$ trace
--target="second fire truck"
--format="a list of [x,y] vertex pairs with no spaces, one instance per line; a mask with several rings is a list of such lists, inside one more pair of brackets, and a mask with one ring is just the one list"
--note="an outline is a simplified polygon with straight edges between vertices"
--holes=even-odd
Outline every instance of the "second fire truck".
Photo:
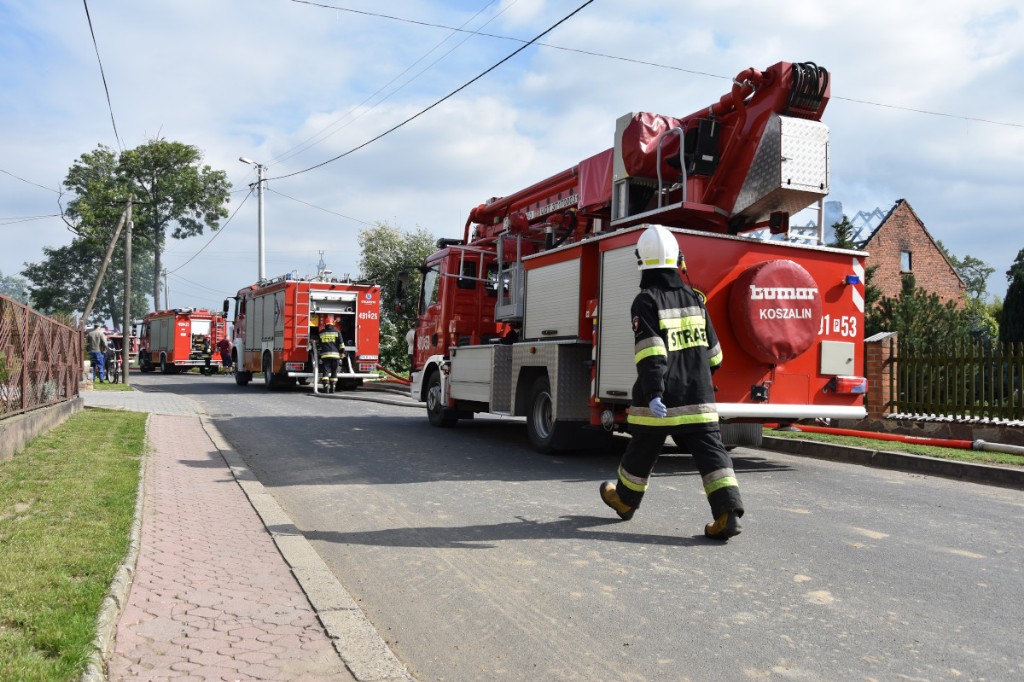
[[[261,375],[266,386],[272,390],[310,381],[320,374],[316,358],[316,338],[325,317],[331,316],[341,335],[343,343],[337,386],[342,390],[353,390],[366,381],[379,379],[376,369],[379,358],[380,286],[332,279],[327,272],[309,279],[297,279],[287,275],[263,281],[240,290],[234,298],[235,306],[233,325],[233,355],[237,385],[247,385],[255,375]],[[225,315],[229,309],[229,300],[224,300]]]
[[426,402],[428,419],[436,426],[448,426],[479,413],[525,417],[530,443],[540,452],[552,452],[608,439],[612,432],[625,429],[631,386],[636,379],[629,305],[639,290],[636,243],[648,224],[662,224],[674,233],[688,267],[684,276],[706,297],[706,309],[719,336],[725,363],[714,376],[718,410],[727,442],[758,445],[761,422],[818,418],[855,419],[865,416],[863,364],[864,252],[820,246],[785,242],[790,215],[820,201],[828,192],[828,128],[819,121],[829,98],[829,73],[814,63],[779,63],[765,70],[747,69],[736,77],[732,90],[712,105],[682,119],[640,112],[619,118],[613,147],[530,187],[476,207],[470,213],[461,239],[443,239],[421,267],[423,276],[415,338],[412,396]]

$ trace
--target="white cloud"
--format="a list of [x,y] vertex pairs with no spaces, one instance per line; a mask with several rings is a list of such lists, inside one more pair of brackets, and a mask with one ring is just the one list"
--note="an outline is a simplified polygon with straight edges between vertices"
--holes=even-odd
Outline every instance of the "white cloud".
[[[1023,96],[1015,86],[1024,65],[1020,10],[1010,0],[920,3],[902,0],[868,6],[857,2],[701,2],[606,0],[593,3],[541,41],[570,49],[532,46],[487,76],[389,136],[318,170],[271,182],[266,199],[267,271],[313,271],[322,248],[333,271],[357,273],[359,222],[330,213],[427,229],[438,236],[460,236],[467,211],[492,196],[511,193],[611,146],[615,118],[631,110],[686,115],[718,101],[739,71],[783,61],[815,61],[833,72],[832,100],[824,117],[832,136],[832,196],[850,214],[908,199],[934,236],[959,255],[975,255],[997,269],[989,285],[994,294],[1005,292],[1003,274],[1024,242],[1021,228],[1024,143]],[[394,20],[295,3],[183,0],[141,3],[116,0],[89,4],[119,133],[129,148],[157,135],[195,145],[241,189],[255,178],[237,159],[241,154],[269,165],[271,178],[312,166],[365,142],[439,99],[521,46],[518,42],[462,34]],[[117,147],[84,11],[50,3],[0,2],[0,125],[4,129],[0,168],[38,184],[57,188],[74,159],[101,143]],[[450,26],[484,26],[486,32],[530,39],[582,3],[537,0],[453,2],[415,0],[387,4],[352,0],[343,6]],[[210,247],[179,271],[170,279],[171,305],[211,305],[255,279],[256,201],[252,197]],[[41,258],[43,245],[61,246],[72,238],[59,219],[0,225],[5,241],[0,270],[8,275]],[[0,174],[0,219],[57,213],[56,194]],[[170,243],[166,264],[176,269],[208,241],[208,236]],[[334,132],[292,157],[278,158],[327,128]],[[582,54],[572,49],[623,57],[618,59]],[[246,195],[233,194],[231,211]],[[345,117],[356,106],[361,118]]]

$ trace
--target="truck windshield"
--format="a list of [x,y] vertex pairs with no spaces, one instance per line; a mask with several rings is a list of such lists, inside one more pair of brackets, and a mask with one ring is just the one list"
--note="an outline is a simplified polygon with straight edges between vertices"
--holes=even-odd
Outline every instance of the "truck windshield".
[[423,273],[423,280],[420,298],[419,314],[423,316],[429,306],[436,304],[438,300],[439,284],[439,271],[436,266],[431,266]]

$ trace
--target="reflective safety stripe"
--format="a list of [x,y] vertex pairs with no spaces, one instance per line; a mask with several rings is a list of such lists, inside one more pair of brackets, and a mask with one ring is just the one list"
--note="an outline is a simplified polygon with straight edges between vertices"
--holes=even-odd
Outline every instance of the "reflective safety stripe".
[[665,348],[664,342],[659,336],[653,336],[639,342],[634,345],[634,358],[636,363],[639,363],[643,358],[658,355],[666,356],[667,352]]
[[658,315],[659,319],[673,319],[691,317],[699,317],[703,320],[703,312],[701,308],[697,306],[691,306],[683,308],[671,308],[658,310]]
[[676,261],[668,258],[662,259],[655,258],[655,259],[643,259],[643,265],[648,266],[657,266],[661,265],[670,266],[675,266]]
[[620,466],[618,470],[618,476],[623,485],[631,490],[638,492],[645,492],[648,487],[648,478],[633,476],[627,472]]
[[709,364],[711,367],[715,367],[721,364],[723,360],[723,354],[719,345],[715,344],[717,345],[713,348],[708,351],[709,359]]
[[708,495],[722,488],[731,486],[738,487],[738,483],[733,468],[723,468],[710,472],[702,477],[705,493]]
[[713,483],[704,486],[705,495],[709,495],[722,488],[729,487],[738,487],[737,479],[733,477],[725,477],[719,479]]
[[[627,423],[646,426],[670,427],[674,426],[695,424],[714,423],[719,421],[717,412],[689,414],[669,415],[663,418],[659,418],[650,414],[650,410],[645,408],[632,408],[627,418]],[[635,414],[642,410],[647,414]]]

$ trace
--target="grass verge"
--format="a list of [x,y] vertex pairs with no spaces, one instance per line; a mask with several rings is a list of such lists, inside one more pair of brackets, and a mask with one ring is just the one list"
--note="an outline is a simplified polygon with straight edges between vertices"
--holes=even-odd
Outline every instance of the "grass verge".
[[0,466],[0,680],[77,680],[87,667],[101,601],[129,547],[147,414],[105,410],[87,410],[71,416],[64,424],[32,440],[23,452]]
[[763,435],[774,437],[807,440],[868,449],[911,454],[965,462],[1003,466],[1024,467],[1024,458],[1011,454],[946,448],[884,440],[805,432],[781,431],[766,428]]
[[93,390],[100,391],[129,391],[133,390],[131,386],[122,383],[114,384],[103,382],[94,382],[93,386]]

